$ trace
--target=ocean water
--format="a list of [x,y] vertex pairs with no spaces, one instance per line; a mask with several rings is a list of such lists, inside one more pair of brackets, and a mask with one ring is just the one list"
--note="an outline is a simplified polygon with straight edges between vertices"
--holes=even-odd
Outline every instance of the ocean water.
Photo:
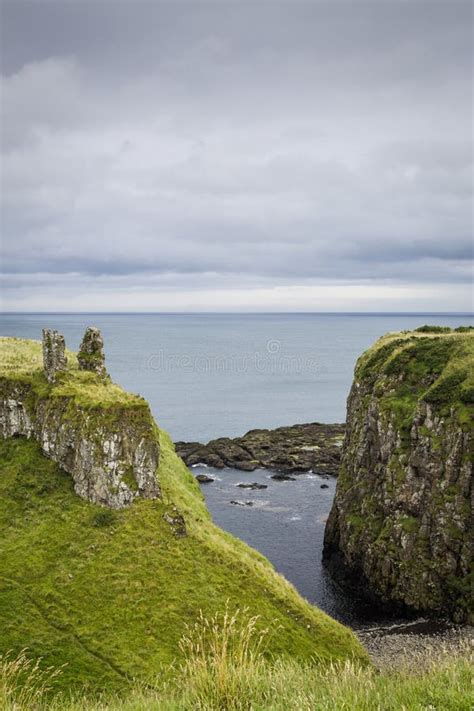
[[[107,366],[114,380],[133,392],[138,392],[148,400],[158,424],[170,432],[174,440],[205,441],[220,436],[235,436],[257,427],[270,428],[304,422],[340,422],[345,420],[345,406],[357,357],[380,336],[387,332],[415,328],[426,323],[452,326],[473,325],[473,318],[465,315],[403,314],[350,315],[346,314],[192,314],[8,314],[0,317],[0,334],[40,339],[42,327],[55,328],[64,334],[69,349],[77,349],[85,328],[93,324],[101,329],[105,340]],[[209,471],[217,480],[201,487],[215,523],[262,551],[307,599],[342,621],[354,625],[373,620],[372,613],[338,591],[320,564],[325,521],[334,495],[335,479],[324,480],[313,474],[300,475],[295,482],[276,482],[264,470],[248,473],[231,469],[217,471],[196,467],[192,472]],[[256,491],[237,488],[237,483],[254,481],[267,484],[268,489]]]
[[[214,482],[201,485],[208,507],[216,523],[261,552],[273,563],[276,569],[295,585],[301,594],[333,617],[351,625],[362,624],[378,620],[366,606],[339,591],[321,564],[321,560],[325,523],[333,500],[337,479],[312,473],[297,474],[294,481],[279,481],[271,479],[271,472],[261,469],[249,473],[232,469],[218,470],[208,467],[194,466],[192,470],[194,474],[204,473],[214,478]],[[237,484],[255,482],[266,485],[267,489],[255,490],[239,488]]]
[[55,328],[65,335],[68,348],[77,349],[86,326],[95,325],[101,329],[105,340],[107,366],[114,380],[130,390],[142,394],[149,402],[158,424],[168,431],[174,439],[206,441],[217,436],[236,436],[256,427],[270,428],[304,422],[344,422],[346,401],[357,356],[380,336],[387,332],[414,328],[425,323],[454,326],[473,323],[472,317],[457,315],[398,314],[394,315],[293,314],[5,314],[0,317],[0,334],[40,339],[42,327]]

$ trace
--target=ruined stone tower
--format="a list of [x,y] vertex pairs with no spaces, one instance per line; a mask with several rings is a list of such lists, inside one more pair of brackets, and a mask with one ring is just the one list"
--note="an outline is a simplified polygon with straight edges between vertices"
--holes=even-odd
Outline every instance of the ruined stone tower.
[[85,332],[82,342],[79,349],[78,355],[79,369],[94,372],[103,377],[108,377],[105,365],[104,345],[100,330],[94,327],[88,327]]
[[43,344],[43,356],[44,372],[49,383],[54,383],[56,379],[57,373],[61,372],[66,370],[67,362],[67,358],[65,354],[65,338],[55,330],[47,329],[43,329],[42,333],[43,337],[42,346]]

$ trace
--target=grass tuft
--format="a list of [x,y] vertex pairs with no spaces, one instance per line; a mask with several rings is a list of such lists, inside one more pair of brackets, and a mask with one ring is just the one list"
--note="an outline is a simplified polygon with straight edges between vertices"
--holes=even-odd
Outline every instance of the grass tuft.
[[42,667],[40,658],[33,660],[27,656],[27,650],[23,649],[17,655],[13,655],[12,650],[0,656],[0,708],[4,711],[32,711],[37,708],[43,707],[46,698],[53,687],[57,678],[62,674],[62,668]]
[[185,660],[181,668],[180,679],[184,681],[195,701],[196,709],[215,708],[229,709],[246,708],[249,695],[255,675],[263,672],[265,661],[263,653],[267,646],[269,632],[268,628],[259,628],[259,616],[251,616],[247,608],[232,613],[227,602],[224,611],[206,619],[201,610],[197,621],[193,626],[188,628],[179,645]]

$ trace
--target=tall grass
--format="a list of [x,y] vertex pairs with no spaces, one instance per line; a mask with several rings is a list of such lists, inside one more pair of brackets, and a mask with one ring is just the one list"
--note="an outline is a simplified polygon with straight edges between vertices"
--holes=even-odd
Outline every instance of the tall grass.
[[46,697],[53,687],[55,680],[61,673],[61,669],[55,669],[51,667],[42,668],[40,659],[32,660],[27,657],[26,650],[22,650],[18,655],[14,655],[10,652],[0,656],[0,710],[5,711],[32,711],[43,706]]
[[193,698],[196,709],[216,708],[221,709],[235,709],[248,708],[247,700],[255,678],[265,673],[266,665],[264,654],[269,633],[269,629],[258,629],[259,616],[249,617],[247,608],[231,614],[227,604],[223,614],[217,613],[208,619],[201,614],[194,626],[188,628],[179,645],[185,661],[181,666],[181,678]]
[[466,641],[454,651],[452,647],[438,647],[405,657],[394,671],[384,672],[349,661],[329,664],[317,660],[304,664],[288,658],[271,659],[266,656],[266,646],[271,631],[260,628],[258,617],[249,617],[246,609],[231,615],[228,609],[207,619],[201,615],[194,626],[190,626],[179,644],[186,660],[174,668],[174,681],[165,685],[157,681],[155,691],[138,682],[123,696],[105,695],[100,699],[52,697],[47,694],[55,671],[40,672],[38,664],[28,661],[23,651],[16,659],[0,657],[2,686],[0,698],[0,708],[11,711],[177,711],[471,711],[474,707],[473,665],[474,659],[472,646]]

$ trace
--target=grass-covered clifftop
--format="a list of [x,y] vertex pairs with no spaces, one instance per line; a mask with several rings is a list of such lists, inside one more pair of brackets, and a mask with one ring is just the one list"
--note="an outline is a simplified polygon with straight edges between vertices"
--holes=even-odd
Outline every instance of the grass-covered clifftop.
[[349,400],[345,442],[335,499],[325,533],[325,556],[334,574],[375,601],[385,603],[394,610],[401,609],[451,617],[456,620],[472,620],[472,490],[474,387],[474,332],[469,328],[455,329],[425,326],[416,331],[386,334],[357,361]]
[[0,339],[0,385],[2,396],[0,404],[0,435],[4,437],[21,436],[32,437],[39,443],[43,452],[72,476],[76,493],[84,499],[117,509],[129,505],[136,497],[155,498],[160,497],[159,484],[155,474],[159,459],[159,438],[148,404],[143,398],[125,392],[102,373],[81,370],[76,357],[70,353],[67,367],[56,373],[53,383],[39,364],[41,360],[41,344],[23,339]]
[[82,405],[89,408],[99,407],[104,410],[110,407],[120,407],[142,408],[147,407],[147,403],[142,397],[128,392],[112,382],[97,377],[95,373],[79,369],[76,353],[67,350],[68,365],[66,373],[60,376],[54,385],[49,384],[43,373],[42,345],[40,341],[10,337],[0,337],[0,384],[3,388],[8,383],[23,383],[30,386],[36,395],[52,398],[69,397],[73,399],[76,405]]
[[[0,653],[28,648],[29,657],[42,657],[42,665],[65,666],[56,683],[65,690],[80,686],[96,690],[121,690],[135,678],[153,687],[159,674],[170,674],[169,664],[182,655],[178,644],[187,624],[193,624],[201,611],[208,616],[224,609],[228,600],[229,610],[246,607],[259,617],[258,626],[271,629],[266,656],[308,660],[316,655],[325,661],[350,658],[366,663],[367,655],[350,631],[304,601],[290,584],[276,572],[263,556],[213,525],[196,482],[176,453],[169,437],[152,422],[153,435],[159,439],[159,464],[155,474],[161,491],[158,498],[137,498],[128,506],[117,511],[102,507],[75,495],[72,477],[43,454],[36,440],[17,437],[0,440]],[[134,408],[149,413],[147,402],[108,382],[101,382],[92,374],[78,371],[74,356],[69,354],[69,368],[55,386],[48,385],[41,371],[41,344],[17,339],[0,339],[0,397],[6,399],[15,391],[53,407],[56,399],[65,399],[72,413],[75,406],[100,419],[115,409]]]
[[420,401],[433,404],[447,417],[456,416],[461,425],[466,428],[472,424],[472,407],[474,403],[474,329],[462,327],[455,330],[445,327],[424,326],[414,331],[386,334],[361,356],[357,363],[354,376],[356,380],[370,381],[377,384],[377,393],[386,400],[385,407],[393,413],[400,428],[406,430],[411,426],[416,406]]

